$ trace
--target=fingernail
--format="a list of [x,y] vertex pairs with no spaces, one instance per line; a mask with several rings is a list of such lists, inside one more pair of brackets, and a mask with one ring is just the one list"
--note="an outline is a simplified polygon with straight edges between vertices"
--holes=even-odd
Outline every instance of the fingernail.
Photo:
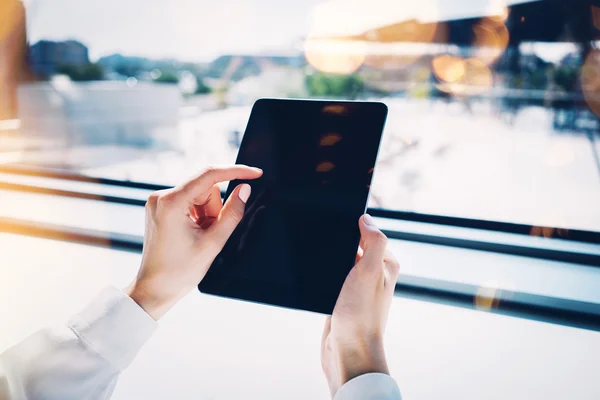
[[240,189],[238,195],[242,202],[247,203],[251,193],[251,189],[250,185],[246,184],[243,184]]
[[262,169],[255,167],[250,167],[253,169],[257,172],[258,172],[262,173],[263,171]]
[[373,218],[368,214],[364,214],[363,220],[366,225],[374,226],[375,224]]

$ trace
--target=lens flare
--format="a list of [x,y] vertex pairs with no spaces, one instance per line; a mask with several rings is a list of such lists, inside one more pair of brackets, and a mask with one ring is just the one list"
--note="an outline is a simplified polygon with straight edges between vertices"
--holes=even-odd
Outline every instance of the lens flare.
[[330,39],[308,38],[304,43],[304,52],[307,62],[313,67],[321,72],[339,74],[349,74],[354,72],[360,68],[365,59],[365,45],[363,41],[336,39]]
[[592,50],[586,58],[581,70],[581,87],[586,102],[592,112],[598,116],[600,116],[600,50]]
[[505,51],[509,42],[509,31],[501,18],[497,17],[488,17],[483,19],[473,26],[473,31],[474,39],[473,44],[476,50],[474,56],[483,62],[487,65],[494,63]]

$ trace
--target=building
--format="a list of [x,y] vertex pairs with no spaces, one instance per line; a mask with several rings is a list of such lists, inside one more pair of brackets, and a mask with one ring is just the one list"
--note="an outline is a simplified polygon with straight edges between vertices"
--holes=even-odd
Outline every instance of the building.
[[41,40],[30,47],[29,52],[29,59],[30,65],[34,73],[42,77],[48,77],[58,72],[59,68],[64,65],[75,66],[84,66],[90,63],[88,53],[88,48],[83,44],[75,40],[71,40],[60,42]]
[[33,82],[19,85],[17,92],[21,137],[35,142],[46,149],[55,148],[70,148],[80,146],[115,145],[142,148],[175,148],[179,114],[183,100],[179,88],[175,85],[163,85],[146,82],[137,82],[133,85],[118,81],[112,82],[107,81],[75,83],[65,76],[56,76],[46,82]]

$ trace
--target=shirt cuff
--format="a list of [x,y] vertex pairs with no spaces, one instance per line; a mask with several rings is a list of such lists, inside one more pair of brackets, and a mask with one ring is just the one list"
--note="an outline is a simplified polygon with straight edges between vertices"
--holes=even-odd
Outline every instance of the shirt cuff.
[[401,396],[398,386],[392,377],[386,374],[378,373],[368,373],[350,380],[341,387],[334,396],[333,400],[400,400]]
[[157,328],[158,324],[143,309],[121,290],[113,287],[109,287],[104,290],[81,312],[70,320],[68,325],[81,341],[113,365],[119,370],[123,370],[131,363],[141,348]]

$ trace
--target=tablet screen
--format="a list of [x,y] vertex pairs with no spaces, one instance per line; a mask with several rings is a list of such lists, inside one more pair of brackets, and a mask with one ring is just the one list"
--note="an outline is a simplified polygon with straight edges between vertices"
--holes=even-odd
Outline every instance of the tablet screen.
[[[358,220],[365,209],[387,110],[383,103],[262,99],[255,102],[239,151],[237,163],[258,167],[264,170],[263,176],[257,180],[249,181],[252,191],[242,220],[216,259],[199,287],[201,291],[224,296],[331,314],[344,280],[354,263],[359,240]],[[226,194],[227,198],[236,186],[246,181],[231,181]]]

